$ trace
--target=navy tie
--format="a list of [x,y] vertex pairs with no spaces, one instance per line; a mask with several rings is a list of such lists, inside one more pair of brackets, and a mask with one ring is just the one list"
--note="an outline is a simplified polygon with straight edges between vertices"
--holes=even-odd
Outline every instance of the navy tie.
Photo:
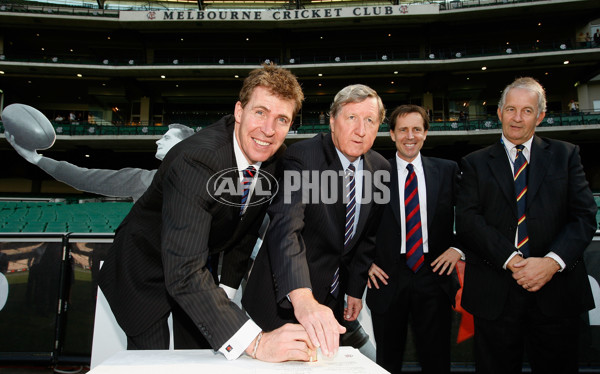
[[[348,245],[353,236],[354,225],[356,209],[355,188],[355,178],[354,180],[355,168],[351,163],[346,171],[344,177],[346,196],[346,211],[345,226],[344,247],[344,251],[346,251]],[[339,266],[335,272],[330,289],[330,293],[337,298],[339,291]]]
[[523,153],[524,145],[516,145],[517,150],[514,165],[514,174],[515,190],[517,205],[518,216],[517,241],[517,249],[522,253],[524,257],[528,257],[529,255],[528,235],[526,221],[527,180],[528,163]]
[[257,170],[252,166],[250,166],[242,171],[243,177],[241,182],[243,189],[241,202],[240,213],[240,217],[245,211],[247,202],[249,194],[251,184]]
[[407,264],[412,271],[416,273],[421,267],[424,261],[422,232],[421,225],[420,208],[418,190],[418,184],[417,177],[412,164],[407,164],[408,173],[405,184],[404,198],[406,226],[406,258]]

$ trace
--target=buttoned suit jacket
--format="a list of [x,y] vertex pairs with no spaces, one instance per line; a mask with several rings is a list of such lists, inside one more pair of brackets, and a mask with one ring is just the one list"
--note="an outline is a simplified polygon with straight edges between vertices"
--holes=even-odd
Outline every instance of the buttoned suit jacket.
[[[363,169],[366,174],[379,174],[370,180],[364,179],[362,191],[369,191],[371,200],[361,204],[356,233],[344,251],[345,210],[342,166],[330,134],[320,134],[311,139],[293,144],[287,150],[283,159],[284,174],[288,180],[280,184],[280,190],[268,210],[271,222],[261,249],[254,263],[242,301],[244,307],[255,322],[265,330],[272,330],[288,322],[296,322],[287,294],[297,288],[310,288],[316,300],[325,305],[336,269],[340,268],[339,296],[334,309],[337,318],[341,319],[339,306],[343,307],[343,294],[361,299],[365,288],[368,268],[373,261],[375,236],[383,205],[376,203],[375,195],[381,203],[383,198],[385,177],[380,179],[389,167],[389,163],[379,154],[371,150],[363,156]],[[309,203],[302,203],[302,188],[291,188],[295,182],[287,177],[290,171],[324,177],[327,173],[337,180],[337,197],[333,203],[323,202],[314,196]],[[308,186],[307,180],[302,177],[302,187]],[[321,184],[315,184],[318,195]]]
[[[220,348],[248,319],[247,315],[228,299],[224,291],[218,288],[206,266],[207,256],[224,251],[228,255],[241,258],[238,263],[245,268],[254,245],[268,204],[249,205],[243,217],[239,215],[240,207],[227,202],[241,202],[241,193],[222,194],[219,201],[208,191],[215,192],[211,186],[216,174],[230,168],[230,177],[239,182],[233,146],[234,116],[228,116],[174,146],[168,153],[146,193],[138,200],[117,230],[113,245],[100,272],[99,283],[121,328],[130,336],[141,334],[169,314],[173,302],[177,303],[190,318],[214,349]],[[261,165],[259,175],[276,175],[279,153]],[[268,186],[262,185],[262,191],[270,191]]]
[[[427,211],[428,252],[424,256],[425,260],[421,271],[428,272],[434,280],[431,284],[443,289],[448,296],[449,305],[453,305],[458,286],[456,278],[452,276],[441,276],[436,273],[431,272],[431,263],[450,247],[460,248],[454,233],[454,211],[456,199],[456,191],[459,174],[459,169],[456,162],[442,159],[422,156],[426,190]],[[381,285],[379,289],[374,288],[368,289],[366,301],[370,309],[376,313],[385,313],[394,301],[394,295],[401,294],[408,288],[411,277],[414,273],[406,264],[406,257],[400,254],[403,227],[399,210],[404,208],[399,196],[399,188],[405,188],[399,185],[396,156],[389,160],[391,167],[391,177],[390,186],[391,198],[384,210],[377,234],[375,264],[384,270],[389,277],[387,281],[389,285]]]
[[[534,294],[541,312],[549,316],[575,316],[594,307],[594,303],[582,255],[597,229],[595,216],[597,208],[583,170],[578,147],[570,143],[533,136],[528,174],[526,218],[529,241],[530,256],[542,257],[553,250],[566,264],[564,271],[556,273],[549,282]],[[517,209],[513,176],[505,148],[500,141],[488,147],[465,156],[461,165],[462,176],[457,199],[457,234],[466,251],[466,266],[461,305],[473,315],[490,320],[497,318],[504,309],[507,299],[509,288],[515,282],[510,271],[501,268],[515,250],[515,238],[517,227]]]

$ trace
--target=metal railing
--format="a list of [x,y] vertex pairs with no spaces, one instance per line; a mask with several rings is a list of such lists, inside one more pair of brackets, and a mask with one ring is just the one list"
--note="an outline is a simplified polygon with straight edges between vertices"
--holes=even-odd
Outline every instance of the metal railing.
[[547,0],[433,0],[429,1],[419,0],[377,0],[369,1],[361,0],[355,1],[349,0],[341,2],[339,0],[321,1],[300,0],[284,1],[263,0],[247,1],[242,4],[233,1],[223,0],[209,1],[205,2],[193,0],[135,1],[110,0],[106,1],[84,0],[39,0],[30,3],[26,1],[1,1],[0,6],[0,11],[55,14],[62,15],[108,17],[119,17],[119,11],[173,10],[198,9],[201,2],[202,9],[272,9],[303,9],[310,8],[359,6],[383,4],[400,5],[423,4],[434,4],[439,5],[439,11],[458,10],[465,8],[498,6],[521,3],[533,3]]
[[[107,122],[96,123],[80,122],[76,124],[67,124],[52,122],[57,135],[83,136],[116,135],[153,136],[162,135],[168,131],[168,125],[157,126],[145,123],[116,126]],[[470,120],[453,118],[431,121],[429,131],[493,130],[502,128],[496,116]],[[600,125],[600,112],[582,111],[577,113],[547,113],[539,127],[559,127],[589,125]],[[319,117],[305,119],[291,130],[298,134],[310,134],[329,131],[329,125],[320,123]],[[211,124],[211,120],[196,119],[193,123],[178,122],[191,127],[196,131]],[[383,123],[378,131],[383,132],[389,131],[388,123]],[[4,126],[0,121],[0,133],[4,133]]]

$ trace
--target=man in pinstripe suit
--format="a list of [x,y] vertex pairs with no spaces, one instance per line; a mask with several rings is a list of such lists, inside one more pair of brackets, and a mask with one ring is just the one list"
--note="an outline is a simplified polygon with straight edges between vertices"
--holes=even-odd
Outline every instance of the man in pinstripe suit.
[[[283,158],[284,176],[282,191],[277,194],[268,211],[271,221],[264,243],[255,260],[242,301],[244,307],[253,319],[265,330],[269,331],[290,322],[300,322],[305,328],[315,346],[320,347],[324,355],[331,356],[337,352],[340,334],[346,332],[340,322],[356,320],[362,307],[362,296],[367,280],[367,272],[373,259],[374,239],[381,210],[373,195],[379,191],[376,178],[366,178],[389,168],[389,163],[371,148],[385,113],[381,100],[375,91],[365,85],[352,85],[341,90],[336,96],[330,110],[331,134],[320,134],[311,139],[296,143],[288,148]],[[351,225],[347,221],[348,214],[344,184],[347,179],[344,175],[346,169],[355,169],[356,209]],[[338,198],[333,202],[326,202],[328,197],[307,201],[306,196],[315,196],[306,189],[316,185],[317,195],[323,191],[320,187],[338,185],[328,195]],[[299,174],[304,185],[292,188],[292,177]],[[347,307],[344,311],[344,295],[347,295]],[[333,175],[328,181],[316,180]]]
[[[241,310],[228,299],[224,291],[215,284],[207,266],[207,257],[223,252],[245,267],[257,237],[267,204],[257,204],[259,194],[251,195],[248,202],[241,204],[241,195],[226,190],[217,196],[210,182],[227,177],[239,184],[243,170],[250,166],[254,167],[257,175],[277,175],[277,163],[285,137],[303,99],[302,91],[295,77],[288,70],[266,65],[251,72],[245,80],[233,115],[227,116],[173,147],[165,158],[148,190],[137,202],[117,230],[114,243],[101,270],[99,283],[119,324],[128,337],[128,349],[167,349],[169,344],[167,317],[173,311],[174,320],[187,319],[196,334],[200,333],[213,348],[232,360],[245,353],[264,361],[309,360],[315,353],[306,333],[301,325],[289,325],[266,334]],[[254,179],[254,191],[267,192],[276,186],[259,184],[260,179]],[[174,335],[176,348],[191,348],[178,346],[178,336]]]

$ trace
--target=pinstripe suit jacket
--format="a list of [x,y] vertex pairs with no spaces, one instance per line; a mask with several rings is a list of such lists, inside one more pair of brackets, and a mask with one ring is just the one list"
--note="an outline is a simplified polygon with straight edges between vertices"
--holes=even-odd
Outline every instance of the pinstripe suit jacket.
[[[272,330],[288,322],[296,322],[286,294],[297,288],[310,288],[318,303],[325,304],[336,269],[340,267],[340,291],[336,307],[343,306],[343,295],[347,294],[361,299],[366,283],[367,271],[374,258],[374,240],[383,205],[375,204],[374,199],[360,207],[360,214],[356,232],[345,252],[344,248],[345,206],[342,198],[343,190],[343,173],[338,176],[337,201],[332,204],[323,203],[318,200],[307,203],[302,203],[302,188],[296,191],[289,187],[291,180],[280,182],[281,190],[276,196],[268,211],[271,221],[264,243],[255,260],[242,301],[244,307],[255,322],[265,330]],[[290,171],[312,171],[321,176],[323,172],[334,172],[337,176],[342,167],[330,134],[319,134],[314,138],[294,144],[288,148],[283,158],[284,176]],[[370,172],[389,169],[389,162],[373,150],[364,155],[363,169]],[[370,190],[372,194],[377,192],[381,186],[374,186],[372,182],[365,179],[363,183],[363,191]],[[318,191],[322,184],[317,184]],[[340,314],[335,316],[341,320]]]
[[[236,167],[233,145],[234,116],[227,116],[219,121],[181,142],[170,150],[147,191],[137,202],[117,230],[113,245],[100,272],[99,283],[119,324],[128,336],[138,335],[169,314],[173,302],[177,303],[192,320],[214,349],[220,348],[248,319],[245,313],[229,301],[225,293],[215,284],[206,264],[208,255],[224,251],[228,255],[239,259],[238,263],[245,268],[254,245],[268,204],[249,206],[243,218],[239,218],[239,206],[229,206],[218,202],[209,195],[206,185],[210,177],[223,170]],[[277,160],[283,149],[276,156],[261,165],[261,171],[276,175]],[[241,197],[233,194],[225,199],[241,201]]]

